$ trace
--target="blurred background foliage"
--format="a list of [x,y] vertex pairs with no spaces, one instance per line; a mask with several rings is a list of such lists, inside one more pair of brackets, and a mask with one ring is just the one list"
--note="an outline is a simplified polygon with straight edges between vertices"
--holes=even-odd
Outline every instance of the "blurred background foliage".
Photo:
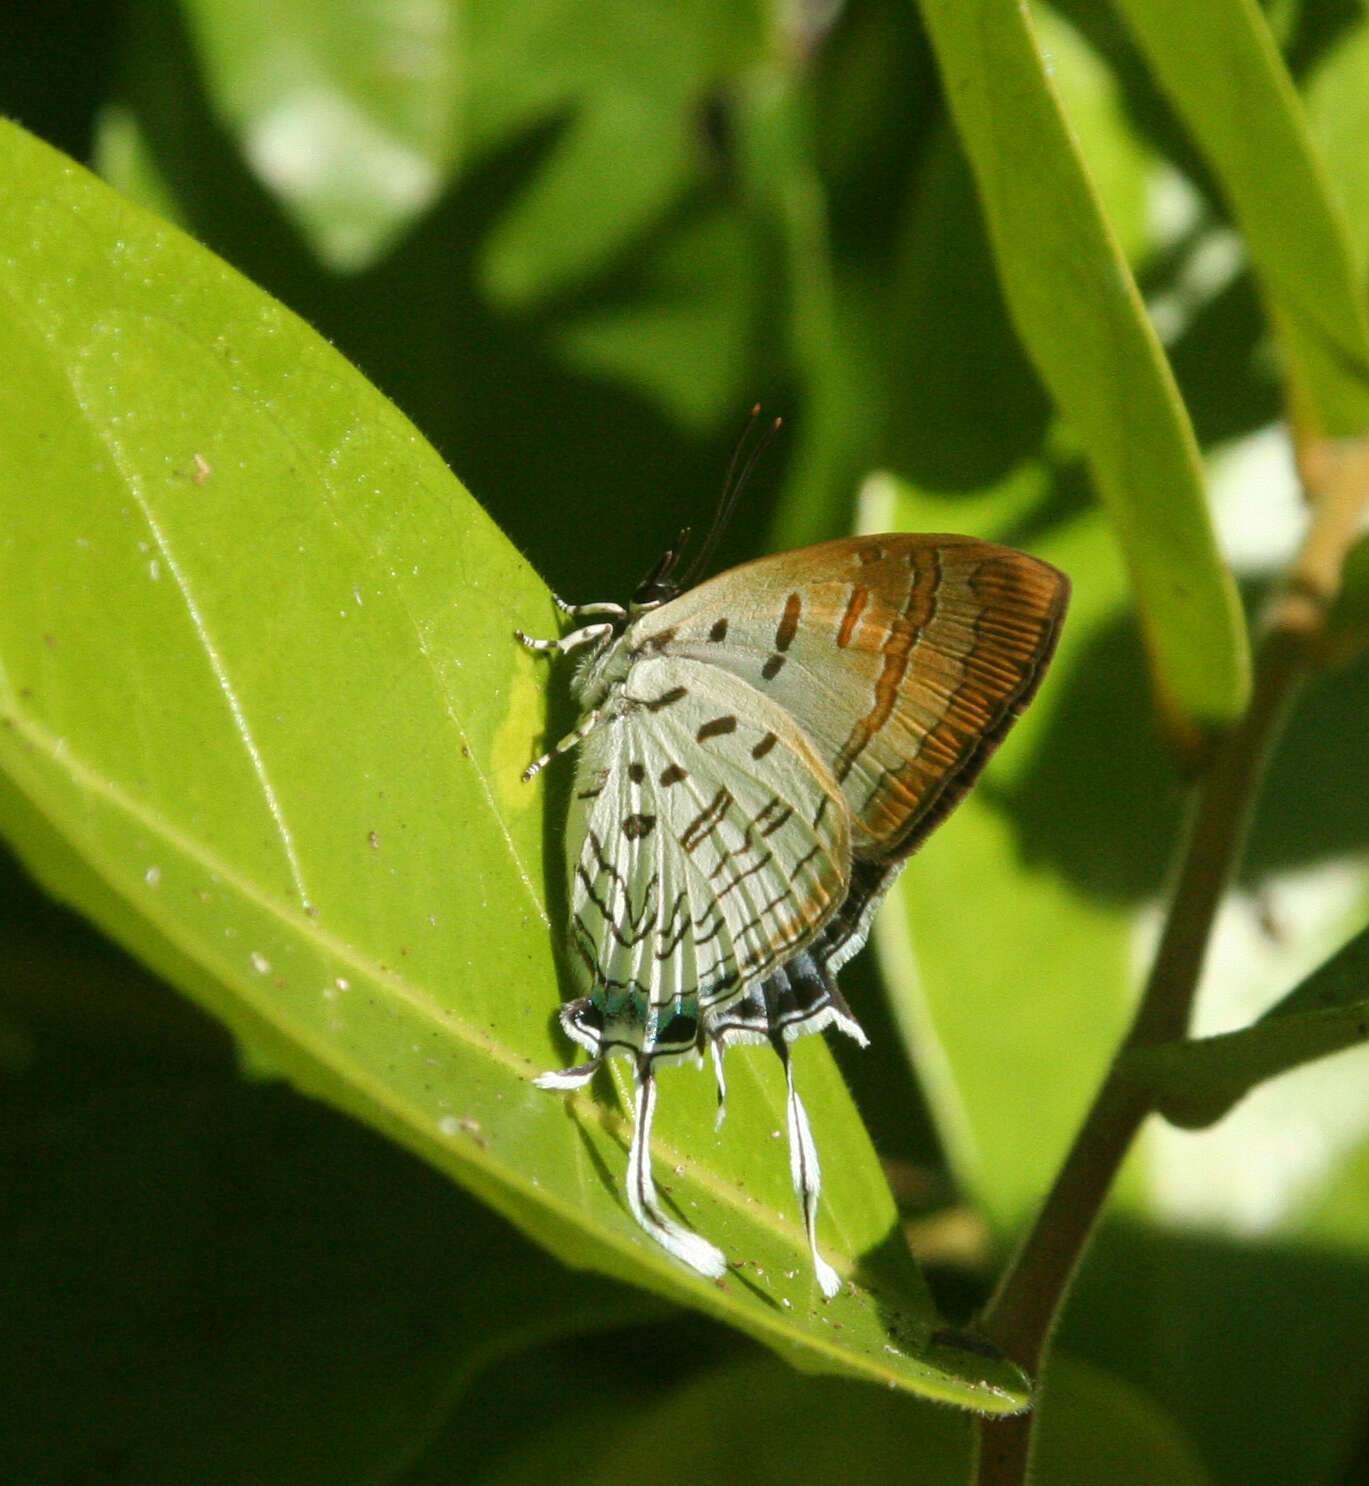
[[[1004,304],[1005,243],[990,230],[919,9],[905,0],[679,6],[610,0],[66,1],[15,14],[0,65],[0,110],[182,227],[316,327],[404,410],[554,590],[581,599],[623,595],[682,525],[705,521],[731,443],[753,401],[787,422],[724,542],[720,563],[866,526],[969,531],[1037,550],[1072,573],[1076,606],[1048,691],[978,792],[919,860],[849,988],[875,1047],[843,1062],[943,1311],[968,1316],[1039,1198],[1121,1031],[1151,939],[1186,794],[1170,715],[1156,708],[1124,554],[1095,497],[1094,451],[1056,407]],[[603,1280],[570,1274],[418,1161],[279,1086],[241,1082],[224,1038],[7,866],[2,907],[10,969],[0,993],[3,1448],[30,1482],[526,1480],[567,1468],[592,1478],[837,1480],[958,1479],[964,1421],[857,1385],[805,1382],[726,1329]],[[1262,1089],[1212,1133],[1148,1130],[1064,1319],[1060,1415],[1048,1421],[1041,1480],[1356,1482],[1369,1466],[1369,1067],[1353,1052]],[[1284,425],[1288,388],[1224,178],[1157,83],[1118,7],[1060,0],[1030,7],[1048,73],[1170,363],[1201,451],[1218,541],[1249,608],[1296,543],[1303,519]],[[1200,1031],[1240,1025],[1275,1000],[1363,922],[1369,895],[1369,665],[1361,658],[1308,690],[1273,762],[1241,878],[1224,909],[1200,1003]],[[1263,13],[1297,91],[1359,274],[1369,240],[1369,24],[1355,0],[1270,0]]]

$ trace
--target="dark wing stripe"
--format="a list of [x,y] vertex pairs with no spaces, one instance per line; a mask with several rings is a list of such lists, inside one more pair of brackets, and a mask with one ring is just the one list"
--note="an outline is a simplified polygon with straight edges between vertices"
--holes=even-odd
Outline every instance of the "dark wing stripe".
[[888,720],[897,705],[899,689],[907,672],[910,656],[919,635],[935,612],[937,594],[941,580],[939,563],[935,549],[914,549],[909,553],[910,575],[910,592],[902,610],[890,625],[882,649],[884,659],[883,668],[875,684],[875,702],[868,714],[859,720],[834,761],[834,775],[839,782],[844,781],[860,754]]
[[687,827],[680,839],[680,844],[686,852],[692,853],[722,819],[733,802],[733,798],[725,786],[718,790],[713,800]]
[[848,647],[857,624],[867,605],[869,598],[869,588],[862,586],[858,586],[853,589],[836,638],[836,644],[841,648]]

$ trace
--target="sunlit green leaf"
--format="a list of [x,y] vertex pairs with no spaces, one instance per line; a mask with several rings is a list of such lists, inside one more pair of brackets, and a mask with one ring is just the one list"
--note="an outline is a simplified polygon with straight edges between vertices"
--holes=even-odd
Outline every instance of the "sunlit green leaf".
[[1311,143],[1300,103],[1258,7],[1250,0],[1122,0],[1119,6],[1157,78],[1183,116],[1238,223],[1284,339],[1295,408],[1306,408],[1318,431],[1334,438],[1361,433],[1369,423],[1369,324],[1361,279],[1342,210]]
[[366,266],[440,193],[461,153],[460,112],[469,88],[470,60],[464,6],[451,0],[422,5],[375,5],[363,0],[275,0],[271,4],[183,0],[182,8],[195,42],[209,98],[261,180],[282,199],[329,266],[350,271]]
[[1205,504],[1197,447],[1174,381],[1060,110],[1023,9],[1009,0],[921,0],[950,106],[977,181],[1007,301],[1026,349],[1079,440],[1118,533],[1138,602],[1155,684],[1163,707],[1180,729],[1230,721],[1243,707],[1249,682],[1247,644],[1233,584],[1219,560]]

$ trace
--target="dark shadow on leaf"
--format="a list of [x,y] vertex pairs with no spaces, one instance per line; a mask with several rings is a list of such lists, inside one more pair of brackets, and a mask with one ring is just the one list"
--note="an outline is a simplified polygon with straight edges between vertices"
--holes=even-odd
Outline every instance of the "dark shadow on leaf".
[[1154,724],[1139,636],[1129,619],[1119,619],[1096,635],[1071,671],[1054,682],[1057,692],[1048,725],[1038,739],[1030,766],[1008,789],[989,779],[978,785],[983,796],[1001,806],[1014,820],[1026,861],[1049,863],[1086,896],[1109,901],[1136,901],[1157,892],[1163,883],[1179,827],[1184,791]]
[[1205,1456],[1214,1480],[1269,1486],[1289,1481],[1332,1482],[1364,1479],[1342,1473],[1369,1411],[1369,1352],[1362,1343],[1369,1326],[1369,1263],[1363,1252],[1320,1247],[1294,1238],[1244,1241],[1116,1223],[1106,1225],[1095,1240],[1062,1321],[1058,1345],[1123,1376],[1169,1410]]

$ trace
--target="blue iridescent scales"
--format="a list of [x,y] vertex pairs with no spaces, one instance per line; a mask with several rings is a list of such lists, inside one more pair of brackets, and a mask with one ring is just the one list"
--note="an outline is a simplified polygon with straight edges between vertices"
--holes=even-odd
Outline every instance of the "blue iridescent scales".
[[708,1277],[724,1273],[724,1253],[662,1211],[651,1172],[650,1141],[659,1067],[712,1053],[722,1118],[725,1105],[724,1052],[735,1043],[770,1043],[786,1066],[791,1174],[823,1294],[835,1295],[841,1279],[819,1253],[816,1226],[822,1175],[811,1125],[795,1086],[788,1046],[795,1038],[835,1026],[864,1046],[867,1039],[836,985],[835,974],[865,942],[875,910],[907,858],[962,797],[1038,686],[1053,650],[1068,599],[1069,581],[1049,564],[1014,550],[958,535],[894,535],[842,539],[748,563],[680,593],[653,574],[626,608],[612,603],[560,607],[580,627],[558,640],[520,640],[537,650],[587,649],[572,688],[584,711],[576,730],[526,770],[529,779],[563,751],[580,748],[567,829],[572,941],[584,993],[560,1010],[565,1034],[590,1052],[590,1061],[537,1079],[545,1089],[580,1088],[610,1054],[631,1059],[638,1089],[627,1177],[628,1206],[643,1229],[674,1256]]

